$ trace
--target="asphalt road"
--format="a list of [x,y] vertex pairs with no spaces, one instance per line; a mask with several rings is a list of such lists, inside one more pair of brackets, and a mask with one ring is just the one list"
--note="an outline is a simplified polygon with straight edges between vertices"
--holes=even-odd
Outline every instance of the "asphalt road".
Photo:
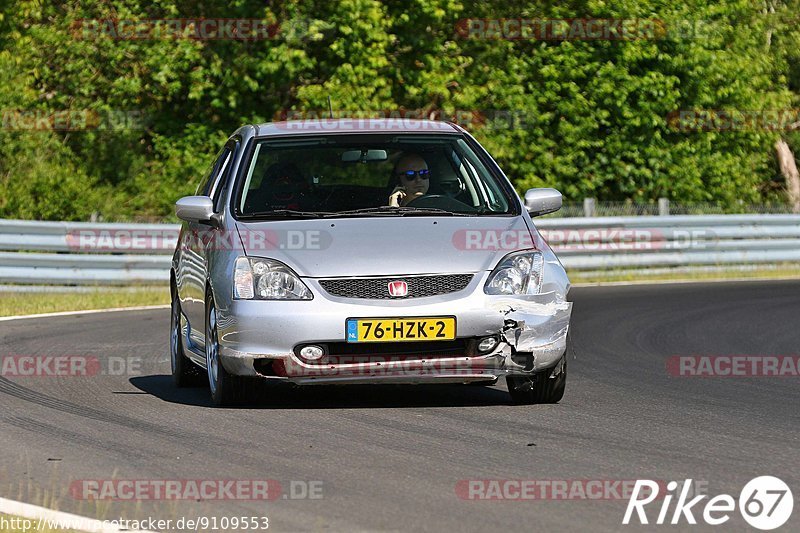
[[[203,516],[268,516],[273,531],[404,531],[408,530],[511,531],[637,531],[645,527],[621,525],[627,499],[607,499],[484,501],[462,499],[456,489],[462,479],[564,480],[574,487],[575,480],[696,480],[711,495],[726,493],[737,497],[747,480],[762,475],[778,475],[800,496],[799,378],[694,378],[669,376],[666,364],[671,355],[800,355],[800,282],[767,282],[698,284],[573,289],[573,348],[565,400],[551,406],[512,406],[503,382],[493,387],[462,386],[277,389],[259,405],[230,409],[213,409],[204,388],[177,390],[171,385],[167,355],[169,310],[138,311],[0,322],[1,355],[66,355],[96,357],[102,370],[94,376],[0,377],[0,495],[96,517],[174,519]],[[85,501],[68,492],[80,480],[141,480],[271,479],[279,481],[287,497],[271,501]],[[688,526],[685,520],[671,530],[749,530],[741,516],[736,511],[724,527]],[[311,482],[322,498],[301,499],[303,482]],[[800,506],[784,529],[800,531]],[[648,513],[655,521],[658,503]]]

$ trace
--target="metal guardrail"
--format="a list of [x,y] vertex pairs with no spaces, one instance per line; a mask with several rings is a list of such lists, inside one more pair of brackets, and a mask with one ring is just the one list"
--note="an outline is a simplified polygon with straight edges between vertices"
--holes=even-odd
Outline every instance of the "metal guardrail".
[[[679,267],[709,265],[741,265],[800,262],[800,215],[695,215],[689,216],[660,216],[538,219],[535,223],[568,270],[599,270],[616,268]],[[0,283],[51,284],[70,285],[103,284],[163,283],[168,279],[171,254],[176,244],[179,232],[179,225],[49,222],[0,220]],[[496,246],[503,247],[502,231],[493,240]]]
[[800,215],[682,215],[673,216],[611,217],[554,219],[540,220],[535,223],[567,269],[575,270],[594,270],[622,267],[694,266],[701,265],[769,264],[800,261]]
[[0,283],[49,284],[72,285],[99,284],[167,283],[172,252],[176,246],[180,225],[25,221],[0,219]]

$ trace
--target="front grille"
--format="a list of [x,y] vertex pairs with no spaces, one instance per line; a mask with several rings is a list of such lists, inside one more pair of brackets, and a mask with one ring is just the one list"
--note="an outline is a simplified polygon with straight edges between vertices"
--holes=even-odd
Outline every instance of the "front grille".
[[[374,278],[327,279],[318,281],[323,289],[333,296],[367,299],[404,299],[440,295],[456,292],[465,289],[473,278],[473,274],[449,274],[444,275]],[[408,289],[408,296],[394,297],[389,295],[388,284],[392,281],[403,281],[407,283]]]

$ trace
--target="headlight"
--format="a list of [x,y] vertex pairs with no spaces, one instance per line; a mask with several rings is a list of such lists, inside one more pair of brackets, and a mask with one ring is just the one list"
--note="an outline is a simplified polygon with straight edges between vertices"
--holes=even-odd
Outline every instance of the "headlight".
[[284,264],[274,260],[248,257],[238,257],[235,263],[233,292],[234,299],[289,300],[309,300],[313,299],[312,293],[293,271]]
[[484,288],[484,293],[492,295],[508,295],[539,294],[542,282],[543,262],[543,256],[541,252],[515,252],[505,257],[489,276]]

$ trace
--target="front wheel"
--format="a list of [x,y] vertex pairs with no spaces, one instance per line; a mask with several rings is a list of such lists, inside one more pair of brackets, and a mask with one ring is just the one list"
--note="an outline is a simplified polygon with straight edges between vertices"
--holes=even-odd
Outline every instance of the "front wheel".
[[221,362],[216,310],[213,300],[213,296],[209,293],[206,298],[206,316],[205,347],[207,371],[212,403],[216,406],[232,406],[248,400],[251,382],[247,377],[230,374]]
[[506,378],[508,389],[513,402],[520,405],[535,404],[551,404],[558,403],[563,397],[565,390],[567,371],[567,359],[565,353],[561,360],[551,369],[536,373],[532,376],[510,376]]

